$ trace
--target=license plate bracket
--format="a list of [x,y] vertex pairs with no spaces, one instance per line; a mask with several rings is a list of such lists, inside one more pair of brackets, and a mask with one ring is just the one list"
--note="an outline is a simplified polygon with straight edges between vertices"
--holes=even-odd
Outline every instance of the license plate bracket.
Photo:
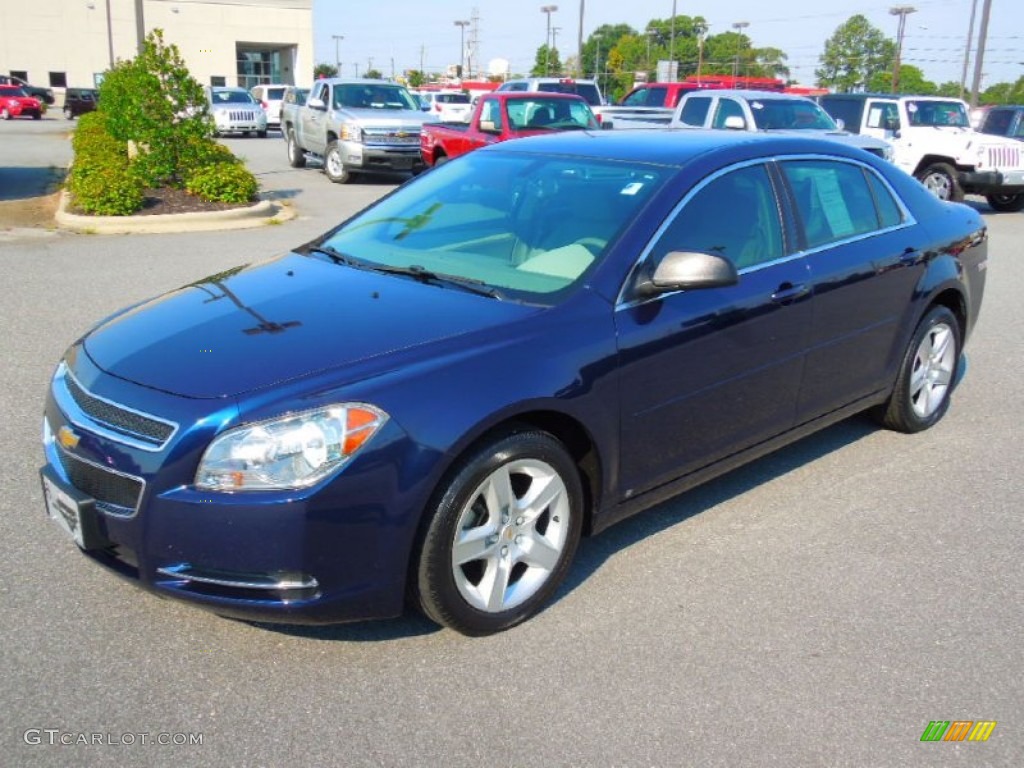
[[47,516],[59,527],[74,540],[82,550],[109,548],[110,542],[100,530],[99,517],[95,507],[95,500],[63,481],[49,465],[39,470]]

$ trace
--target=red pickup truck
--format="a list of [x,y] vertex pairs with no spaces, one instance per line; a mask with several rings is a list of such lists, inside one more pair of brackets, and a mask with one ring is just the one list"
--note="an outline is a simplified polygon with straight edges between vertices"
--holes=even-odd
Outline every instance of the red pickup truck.
[[423,125],[420,137],[420,148],[422,157],[427,166],[434,166],[483,146],[515,138],[539,134],[555,130],[595,130],[600,127],[587,102],[579,96],[566,94],[522,92],[501,92],[481,96],[468,123],[428,123]]

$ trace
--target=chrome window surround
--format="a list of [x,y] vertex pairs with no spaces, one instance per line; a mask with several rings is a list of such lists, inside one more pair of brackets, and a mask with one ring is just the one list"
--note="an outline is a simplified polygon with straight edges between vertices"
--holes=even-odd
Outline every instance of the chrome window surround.
[[[71,423],[83,429],[115,442],[149,452],[158,452],[164,449],[177,433],[179,427],[177,423],[96,395],[83,386],[71,372],[65,363],[61,362],[54,375],[51,390],[58,406]],[[103,423],[92,418],[81,408],[71,395],[65,382],[65,377],[71,379],[79,389],[90,397],[113,407],[146,419],[160,423],[172,429],[166,438],[159,442],[144,440],[124,432],[112,429]]]
[[740,162],[719,170],[705,178],[688,192],[674,208],[647,242],[620,288],[614,311],[629,309],[685,291],[673,291],[637,300],[626,300],[626,291],[633,283],[636,274],[649,257],[651,250],[690,200],[706,186],[723,175],[749,166],[761,164],[778,166],[788,161],[801,160],[819,160],[851,164],[872,173],[892,195],[903,216],[903,220],[900,224],[834,241],[812,248],[795,251],[780,258],[754,265],[738,270],[739,275],[750,273],[795,259],[812,255],[828,249],[909,227],[917,223],[902,199],[883,176],[866,164],[851,158],[812,154],[791,155],[761,158]]

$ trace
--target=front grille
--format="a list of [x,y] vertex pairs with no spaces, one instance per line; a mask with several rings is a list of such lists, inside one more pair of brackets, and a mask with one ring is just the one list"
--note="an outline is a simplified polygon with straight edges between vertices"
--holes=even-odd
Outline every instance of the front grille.
[[988,159],[990,167],[1002,170],[1018,169],[1021,168],[1021,160],[1019,148],[1014,146],[990,146],[988,149]]
[[70,375],[65,375],[64,380],[69,393],[82,412],[91,419],[113,430],[136,437],[156,445],[163,445],[175,431],[175,426],[124,408],[91,395]]
[[233,122],[255,122],[257,118],[256,112],[251,111],[228,111],[228,119]]
[[57,453],[60,463],[71,485],[94,499],[109,511],[122,514],[130,514],[137,510],[145,484],[141,479],[115,473],[70,454],[58,448]]
[[370,131],[366,131],[364,135],[366,143],[371,144],[404,145],[419,145],[419,132],[383,132],[377,133]]

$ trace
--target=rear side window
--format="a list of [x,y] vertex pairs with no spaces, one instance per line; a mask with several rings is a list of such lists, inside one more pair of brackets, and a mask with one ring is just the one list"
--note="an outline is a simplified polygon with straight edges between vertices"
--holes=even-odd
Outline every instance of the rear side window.
[[872,173],[866,171],[865,175],[874,198],[878,212],[880,227],[885,228],[896,226],[903,222],[903,215],[902,210],[893,197],[887,186]]
[[[876,231],[882,227],[899,223],[902,215],[888,191],[877,179],[873,190],[860,165],[823,160],[793,160],[780,164],[793,191],[809,249]],[[883,217],[892,223],[881,225]]]
[[689,97],[684,103],[680,119],[683,124],[698,127],[702,127],[705,122],[711,102],[711,97]]
[[868,107],[868,115],[866,123],[867,127],[871,128],[894,131],[900,129],[900,121],[898,107],[896,103],[892,102],[871,102]]

